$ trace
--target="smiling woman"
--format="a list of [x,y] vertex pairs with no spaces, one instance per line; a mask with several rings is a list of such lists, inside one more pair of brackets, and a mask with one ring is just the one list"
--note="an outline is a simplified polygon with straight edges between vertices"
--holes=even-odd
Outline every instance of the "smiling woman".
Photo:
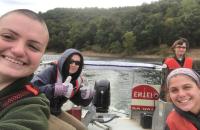
[[168,76],[166,81],[167,85],[168,99],[173,103],[175,110],[176,111],[171,111],[167,118],[166,125],[167,123],[166,130],[193,130],[200,129],[200,124],[198,116],[200,113],[200,106],[199,102],[200,98],[200,77],[196,72],[191,69],[185,68],[180,68],[173,70]]
[[[0,70],[1,75],[3,75],[4,80],[7,76],[9,80],[11,76],[15,81],[15,79],[26,76],[32,74],[34,70],[38,67],[41,58],[44,53],[48,40],[48,32],[46,26],[45,27],[43,23],[38,23],[41,21],[36,21],[35,18],[37,17],[32,17],[32,19],[29,18],[31,14],[25,13],[24,14],[24,15],[17,13],[12,13],[12,15],[7,14],[2,16],[0,20],[0,32],[1,40],[0,38],[1,45],[0,43],[1,61],[0,68],[5,68]],[[31,30],[29,29],[33,30],[27,32],[27,30]]]
[[0,17],[0,80],[0,102],[1,100],[0,109],[0,129],[3,130],[12,130],[10,129],[21,130],[22,128],[25,130],[35,129],[46,130],[48,129],[49,103],[44,94],[40,94],[37,88],[34,87],[30,82],[32,75],[39,65],[41,59],[45,51],[48,42],[49,36],[47,27],[44,21],[34,12],[30,10],[22,9],[18,9],[7,13]]

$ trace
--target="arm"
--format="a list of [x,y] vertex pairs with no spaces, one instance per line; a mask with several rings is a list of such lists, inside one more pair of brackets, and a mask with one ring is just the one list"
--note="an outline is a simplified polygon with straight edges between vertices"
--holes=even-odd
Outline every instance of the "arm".
[[11,105],[2,111],[1,110],[0,117],[0,130],[48,130],[48,119],[50,114],[49,107],[49,103],[47,99],[45,98],[44,94],[40,94],[40,95],[34,97],[30,97],[22,99]]
[[80,88],[77,92],[71,99],[71,101],[77,105],[86,106],[88,106],[92,100],[94,95],[94,91],[92,87],[90,87],[86,78],[81,75],[81,79],[82,79],[80,84]]
[[[66,81],[64,83],[56,81],[57,77],[57,71],[56,66],[51,66],[44,70],[40,73],[34,76],[34,77],[31,82],[34,84],[32,85],[39,87],[40,91],[46,95],[48,99],[52,101],[53,100],[58,97],[59,98],[62,98],[64,96],[68,98],[70,98],[71,94],[73,90],[73,85],[69,82],[71,81],[71,76],[67,76],[70,77],[69,81],[68,82],[66,78]],[[59,100],[61,99],[57,99]]]
[[57,75],[57,71],[56,66],[52,65],[39,73],[40,74],[35,75],[31,82],[33,83],[33,85],[38,87],[42,93],[46,93],[45,94],[50,101],[50,109],[52,114],[54,115],[58,115],[60,114],[62,105],[66,102],[71,95],[70,91],[69,91],[71,87],[71,93],[73,90],[73,86],[66,82],[64,86],[62,82],[61,83],[57,83],[56,81]]
[[[36,75],[34,77],[31,82],[33,83],[33,85],[38,87],[42,93],[44,93],[46,96],[50,101],[50,109],[52,114],[55,115],[59,115],[61,111],[61,107],[64,102],[66,102],[67,98],[64,98],[66,97],[59,95],[61,96],[55,96],[55,86],[57,85],[56,80],[57,76],[56,67],[55,65],[52,65],[50,66]],[[62,86],[62,83],[61,84]]]
[[84,107],[88,106],[91,102],[93,98],[84,99],[81,97],[81,93],[80,90],[70,99],[74,104],[84,106]]
[[50,66],[33,77],[32,81],[30,81],[34,84],[32,85],[39,87],[39,88],[42,93],[46,93],[45,94],[49,100],[53,98],[54,96],[54,91],[56,76],[56,67],[52,65],[53,66]]

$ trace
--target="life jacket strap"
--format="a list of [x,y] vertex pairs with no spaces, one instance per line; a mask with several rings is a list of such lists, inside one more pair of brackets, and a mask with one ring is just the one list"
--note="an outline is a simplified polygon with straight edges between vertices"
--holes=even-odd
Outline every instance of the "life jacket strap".
[[13,103],[19,100],[27,97],[36,96],[39,94],[39,89],[30,84],[26,85],[25,86],[23,89],[9,95],[4,97],[0,98],[0,111],[7,107]]

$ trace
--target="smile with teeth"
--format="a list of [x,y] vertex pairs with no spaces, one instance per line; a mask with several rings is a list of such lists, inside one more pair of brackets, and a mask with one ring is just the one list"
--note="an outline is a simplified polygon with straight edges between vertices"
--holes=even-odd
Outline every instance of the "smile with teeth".
[[8,61],[16,64],[23,65],[24,63],[18,60],[14,59],[10,57],[4,56],[4,59],[8,60]]
[[180,100],[177,102],[181,103],[185,103],[189,101],[190,101],[190,99],[186,99],[184,100]]

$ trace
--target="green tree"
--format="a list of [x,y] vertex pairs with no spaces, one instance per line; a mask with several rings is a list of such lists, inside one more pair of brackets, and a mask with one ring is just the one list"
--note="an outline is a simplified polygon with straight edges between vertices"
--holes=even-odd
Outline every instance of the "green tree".
[[127,55],[132,54],[136,51],[135,46],[134,46],[136,41],[136,37],[133,32],[126,32],[123,37],[123,42],[124,50],[125,54],[129,54]]

